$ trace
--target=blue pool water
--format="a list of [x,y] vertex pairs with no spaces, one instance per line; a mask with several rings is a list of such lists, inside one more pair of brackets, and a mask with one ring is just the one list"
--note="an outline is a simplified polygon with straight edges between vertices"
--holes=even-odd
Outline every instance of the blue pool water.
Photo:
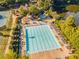
[[26,53],[33,54],[31,53],[36,53],[40,52],[47,51],[59,48],[61,48],[61,47],[55,36],[52,31],[48,25],[39,25],[41,26],[36,26],[26,27]]

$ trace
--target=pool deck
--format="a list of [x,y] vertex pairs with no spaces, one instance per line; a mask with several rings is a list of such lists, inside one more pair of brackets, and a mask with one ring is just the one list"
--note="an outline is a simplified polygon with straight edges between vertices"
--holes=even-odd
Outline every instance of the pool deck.
[[[61,39],[63,38],[59,35],[58,34],[58,33],[55,29],[53,24],[52,26],[52,24],[48,22],[49,23],[45,23],[50,26],[55,35],[62,47],[58,49],[47,51],[45,52],[41,52],[32,54],[29,55],[29,59],[54,59],[58,58],[65,59],[66,56],[70,56],[72,54],[69,54],[70,50],[66,48],[66,43],[65,45]],[[25,51],[26,48],[25,47],[26,44],[22,46],[22,55],[25,55],[26,54]],[[24,37],[23,41],[24,43],[26,39],[25,34],[24,32],[24,36],[23,39]],[[23,31],[25,31],[26,26],[23,25]],[[31,23],[32,25],[32,22]]]
[[63,52],[59,49],[54,50],[45,52],[44,52],[33,54],[31,54],[29,59],[52,59],[61,58],[62,56],[62,59],[64,59],[63,56],[64,56]]

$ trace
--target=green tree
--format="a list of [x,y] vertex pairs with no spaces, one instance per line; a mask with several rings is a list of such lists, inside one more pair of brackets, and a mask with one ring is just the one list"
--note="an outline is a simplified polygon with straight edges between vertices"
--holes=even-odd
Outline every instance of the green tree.
[[69,56],[68,59],[77,59],[76,56]]
[[43,9],[41,10],[48,9],[51,5],[51,1],[49,0],[37,0],[37,2],[38,8]]
[[66,25],[73,25],[74,23],[74,17],[73,16],[69,16],[69,18],[68,16],[65,22]]
[[48,11],[47,9],[46,15],[48,16],[52,16],[53,14],[52,15],[53,12],[50,8]]
[[17,54],[11,50],[9,50],[8,55],[7,53],[4,57],[4,59],[17,59]]
[[28,11],[24,6],[19,6],[21,7],[17,10],[23,15],[25,15],[29,12]]
[[70,45],[74,52],[73,51],[74,55],[75,56],[71,56],[67,59],[79,59],[79,50],[78,52],[79,48],[79,42],[78,44],[79,40],[79,26],[77,27],[72,26],[74,25],[74,17],[73,16],[69,16],[66,20],[62,21],[62,19],[60,22],[60,20],[56,22],[59,27],[61,30],[61,31],[66,38],[66,40]]
[[5,3],[9,4],[10,3],[14,3],[16,1],[14,0],[4,0],[5,2]]
[[32,13],[36,15],[39,14],[39,9],[34,5],[30,5],[29,9],[29,13]]
[[15,0],[15,2],[26,3],[30,2],[28,1],[30,0]]
[[70,5],[66,7],[66,11],[67,10],[71,12],[75,12],[79,11],[79,6],[77,5]]
[[23,3],[28,3],[30,1],[28,0],[0,0],[0,4],[9,4],[18,2]]

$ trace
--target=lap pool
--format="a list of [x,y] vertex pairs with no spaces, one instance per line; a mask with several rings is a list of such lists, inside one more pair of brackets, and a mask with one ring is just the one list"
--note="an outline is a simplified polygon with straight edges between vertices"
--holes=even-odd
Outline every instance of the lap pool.
[[28,53],[29,54],[36,53],[40,52],[47,51],[55,49],[61,48],[61,46],[57,40],[57,39],[54,34],[53,32],[48,25],[41,25],[39,26],[34,26],[26,27],[26,55]]

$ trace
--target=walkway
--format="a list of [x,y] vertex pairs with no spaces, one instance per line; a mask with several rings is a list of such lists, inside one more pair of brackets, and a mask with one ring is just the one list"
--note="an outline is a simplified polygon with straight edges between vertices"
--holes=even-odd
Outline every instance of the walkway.
[[[9,37],[7,45],[5,50],[5,54],[7,54],[9,50],[10,43],[12,38],[11,37]],[[14,26],[15,19],[12,23],[11,29],[15,26],[15,24]],[[12,29],[10,32],[10,36],[12,35],[13,31]]]
[[21,55],[24,56],[26,55],[26,42],[25,44],[26,40],[26,35],[24,34],[26,34],[25,30],[26,26],[22,25],[22,29],[21,38],[21,46],[22,50],[21,51]]
[[50,26],[55,34],[55,35],[58,39],[60,44],[61,44],[62,48],[60,49],[64,52],[64,56],[63,54],[62,59],[66,59],[64,58],[71,55],[68,53],[72,52],[68,49],[67,50],[67,46],[66,48],[67,44],[63,42],[64,38],[60,35],[62,34],[57,34],[61,32],[58,32],[54,26],[56,25],[50,24]]

